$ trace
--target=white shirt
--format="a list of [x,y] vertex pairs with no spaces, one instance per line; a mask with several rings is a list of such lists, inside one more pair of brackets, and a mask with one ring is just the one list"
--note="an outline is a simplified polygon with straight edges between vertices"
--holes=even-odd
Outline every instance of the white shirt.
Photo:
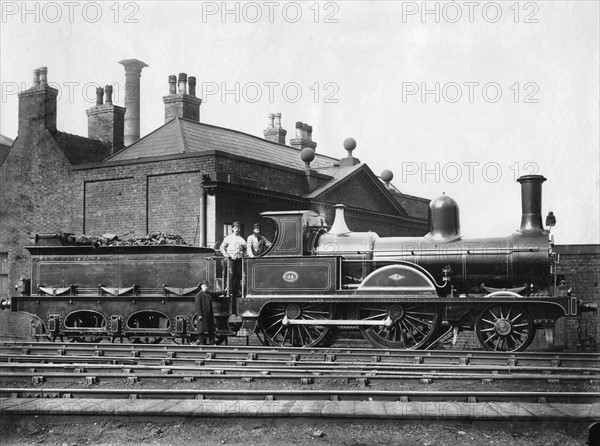
[[224,257],[229,257],[235,260],[243,257],[246,250],[246,242],[239,234],[232,233],[226,236],[220,246],[220,250]]

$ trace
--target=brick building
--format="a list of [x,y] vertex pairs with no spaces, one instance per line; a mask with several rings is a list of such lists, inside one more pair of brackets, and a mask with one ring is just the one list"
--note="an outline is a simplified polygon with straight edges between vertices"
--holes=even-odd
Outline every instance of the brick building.
[[[346,156],[340,159],[320,154],[312,137],[312,126],[297,121],[295,133],[286,145],[287,131],[281,128],[281,114],[270,115],[263,138],[199,122],[201,99],[195,96],[195,78],[169,76],[168,94],[163,97],[166,124],[139,139],[139,94],[126,95],[125,108],[112,104],[112,86],[97,90],[96,105],[88,109],[88,138],[59,131],[56,127],[58,91],[48,85],[47,68],[34,71],[33,87],[19,94],[19,126],[18,135],[0,167],[0,245],[6,279],[0,292],[4,298],[21,275],[29,276],[30,259],[25,246],[30,245],[32,234],[59,231],[100,235],[104,233],[141,235],[156,232],[180,234],[188,244],[217,247],[236,219],[244,224],[243,233],[247,235],[263,211],[314,209],[324,214],[329,222],[333,221],[334,205],[341,202],[348,206],[347,219],[350,228],[357,231],[372,230],[382,235],[424,235],[427,231],[428,199],[401,194],[391,184],[388,172],[383,181],[353,155],[356,144],[351,139],[345,142]],[[135,60],[121,61],[126,69],[126,91],[139,92],[140,72],[147,65]],[[274,229],[266,225],[265,236],[272,237]],[[9,329],[3,323],[2,336]],[[7,316],[2,312],[0,322]]]

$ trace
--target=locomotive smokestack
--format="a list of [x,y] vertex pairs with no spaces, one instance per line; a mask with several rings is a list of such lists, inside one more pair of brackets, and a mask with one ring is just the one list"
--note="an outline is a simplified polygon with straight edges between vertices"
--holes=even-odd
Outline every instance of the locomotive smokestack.
[[520,232],[533,231],[543,231],[541,210],[542,202],[542,183],[547,179],[541,175],[527,175],[520,177],[517,181],[521,184],[522,206],[522,216],[521,225],[519,229]]

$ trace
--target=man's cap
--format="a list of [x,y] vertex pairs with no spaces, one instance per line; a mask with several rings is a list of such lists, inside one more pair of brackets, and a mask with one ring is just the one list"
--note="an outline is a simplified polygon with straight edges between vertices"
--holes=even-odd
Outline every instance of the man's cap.
[[241,228],[241,226],[240,222],[236,221],[234,223],[233,221],[232,227],[236,227],[237,226],[239,228]]
[[202,285],[204,285],[208,286],[209,284],[209,282],[207,281],[203,281],[199,284]]
[[255,223],[253,226],[254,229],[261,229],[261,224],[259,223]]

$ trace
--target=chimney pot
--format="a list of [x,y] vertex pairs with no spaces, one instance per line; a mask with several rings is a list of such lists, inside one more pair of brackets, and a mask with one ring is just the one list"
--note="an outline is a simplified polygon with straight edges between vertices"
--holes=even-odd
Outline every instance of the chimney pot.
[[40,81],[40,85],[47,85],[47,67],[41,67],[39,70],[39,75],[40,75],[39,79]]
[[268,115],[269,123],[268,127],[263,132],[265,139],[281,144],[285,144],[285,139],[287,131],[281,127],[281,113],[279,112],[277,113],[271,113]]
[[[47,67],[42,67],[34,71],[34,80],[39,78],[39,82],[31,88],[18,93],[19,100],[18,123],[18,131],[19,135],[24,135],[32,132],[36,132],[39,127],[43,127],[52,133],[56,132],[56,118],[58,90],[52,87],[47,84]],[[39,77],[36,78],[36,72]]]
[[190,95],[195,97],[196,95],[196,77],[192,76],[191,76],[188,78],[189,94]]
[[100,103],[86,111],[88,118],[88,138],[101,141],[110,147],[110,153],[112,154],[124,147],[124,138],[125,116],[126,112],[125,108],[113,105],[112,102],[113,85],[106,85],[104,89],[100,87],[97,88],[98,98],[102,100],[102,91],[105,95],[105,104]]
[[[165,105],[165,123],[175,118],[179,118],[191,120],[196,122],[200,122],[200,106],[202,102],[201,98],[196,97],[196,77],[192,76],[188,77],[186,73],[180,73],[177,78],[175,75],[169,76],[169,95],[163,97],[163,101]],[[187,91],[189,85],[189,95]]]
[[112,85],[106,85],[104,89],[105,95],[105,104],[109,105],[113,105],[112,101],[113,87]]
[[178,88],[178,94],[187,94],[187,83],[186,85],[187,79],[187,74],[185,73],[180,73],[179,76],[178,81],[179,79]]
[[309,139],[308,136],[308,124],[304,123],[303,122],[302,129],[302,138],[305,139]]
[[174,75],[170,75],[168,79],[169,87],[169,94],[176,94],[177,92],[177,86],[176,88],[177,81],[177,77]]
[[34,87],[38,85],[39,85],[40,80],[40,76],[39,69],[35,69],[34,71],[33,69],[33,85]]
[[296,137],[290,140],[290,145],[295,148],[302,150],[307,147],[316,150],[317,143],[312,140],[312,127],[305,123],[298,121],[295,126],[296,128]]
[[97,87],[96,90],[96,105],[102,105],[103,103],[103,99],[104,91],[102,87]]

